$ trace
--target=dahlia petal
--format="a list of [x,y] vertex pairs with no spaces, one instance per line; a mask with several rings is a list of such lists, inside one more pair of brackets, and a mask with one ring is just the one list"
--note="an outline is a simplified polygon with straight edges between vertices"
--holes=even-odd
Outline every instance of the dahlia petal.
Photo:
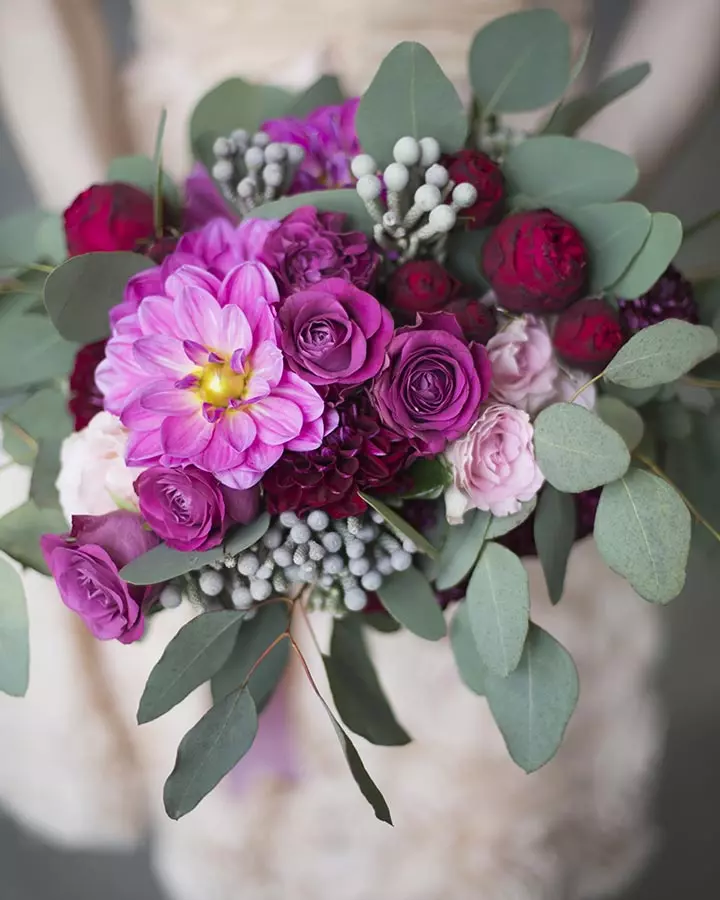
[[250,448],[246,451],[244,463],[246,466],[259,472],[263,473],[272,467],[280,458],[284,451],[284,446],[280,445],[268,445],[257,439]]
[[303,427],[303,415],[301,410],[295,403],[290,400],[274,396],[269,396],[249,407],[249,414],[257,425],[258,439],[264,443],[272,446],[284,444],[298,435]]
[[204,419],[200,410],[190,415],[168,417],[163,421],[160,432],[163,451],[167,454],[179,458],[190,459],[205,450],[212,436],[213,426]]
[[220,310],[220,339],[214,345],[217,349],[226,354],[231,354],[237,348],[250,348],[253,343],[253,335],[247,318],[242,310],[236,305],[227,305]]
[[215,297],[211,294],[197,287],[187,287],[183,285],[178,291],[173,307],[181,333],[187,338],[209,347],[217,347],[222,338],[222,331],[218,306]]
[[298,452],[306,452],[318,448],[321,444],[325,434],[325,430],[322,419],[320,418],[310,422],[306,421],[297,437],[293,439],[286,444],[286,449]]
[[172,337],[180,337],[177,327],[177,321],[173,309],[173,302],[165,297],[150,296],[144,299],[138,309],[137,316],[140,327],[144,335],[168,335]]
[[257,428],[252,416],[242,410],[227,412],[219,426],[227,442],[231,444],[237,452],[243,452],[256,440]]
[[234,469],[226,470],[214,473],[217,480],[222,484],[234,489],[245,490],[259,483],[263,476],[264,472],[242,466]]
[[239,458],[239,453],[227,440],[221,428],[215,427],[210,441],[200,458],[200,464],[206,471],[214,473],[236,466]]
[[267,397],[271,394],[271,387],[267,380],[253,372],[247,382],[245,390],[245,398],[243,402],[245,404],[257,403]]
[[210,353],[204,345],[192,340],[183,340],[183,348],[185,353],[189,360],[197,365],[202,366],[206,364],[210,361]]
[[225,410],[221,407],[217,407],[210,403],[204,402],[202,405],[202,413],[205,420],[213,425],[221,420],[225,414]]
[[271,384],[276,385],[281,379],[284,365],[282,352],[273,341],[264,341],[253,351],[251,361],[251,366],[253,373],[261,377]]
[[160,439],[160,430],[141,432],[132,432],[129,437],[126,449],[126,462],[128,466],[147,466],[160,460],[163,450]]
[[231,360],[231,367],[233,371],[239,374],[243,373],[245,368],[245,364],[247,357],[247,351],[244,349],[237,349],[232,353]]
[[[198,289],[215,297],[221,282],[213,275],[199,265],[190,265],[184,264],[174,269],[172,273],[167,276],[165,283],[165,293],[174,300],[178,298],[185,289]],[[189,259],[197,259],[198,264],[197,254],[193,254]],[[173,254],[177,262],[180,258],[179,254]]]
[[280,382],[273,390],[273,395],[293,401],[302,411],[304,418],[314,420],[322,416],[325,408],[325,404],[322,398],[314,388],[293,372],[286,371]]
[[191,391],[174,389],[168,390],[157,390],[153,388],[142,395],[140,399],[140,405],[146,410],[162,413],[173,416],[192,414],[200,410],[201,402],[198,396]]
[[262,297],[270,304],[279,303],[279,294],[277,286],[269,270],[264,264],[257,262],[246,262],[239,265],[231,270],[224,279],[218,295],[220,305],[234,304],[243,309],[248,305],[255,305],[257,298]]
[[134,431],[145,432],[157,429],[162,425],[163,415],[153,410],[147,409],[143,404],[143,396],[146,389],[141,389],[136,391],[129,401],[124,407],[120,416],[121,421],[124,426]]
[[192,367],[184,352],[182,343],[174,338],[168,336],[155,335],[137,339],[131,347],[136,361],[145,372],[181,377],[187,374]]

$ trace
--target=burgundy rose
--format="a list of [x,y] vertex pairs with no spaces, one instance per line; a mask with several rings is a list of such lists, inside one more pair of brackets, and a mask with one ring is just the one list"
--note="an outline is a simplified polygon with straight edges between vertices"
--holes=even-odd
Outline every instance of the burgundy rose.
[[68,402],[68,408],[74,420],[74,429],[78,431],[86,427],[94,416],[103,409],[103,399],[95,383],[95,370],[105,356],[106,340],[82,346],[76,355],[74,365],[69,380],[70,396]]
[[278,284],[281,296],[285,296],[295,291],[313,287],[322,279],[340,277],[363,289],[370,286],[379,258],[365,234],[344,230],[345,215],[339,213],[319,212],[312,206],[299,208],[287,216],[267,238],[260,258],[270,269]]
[[451,312],[456,318],[467,340],[485,344],[493,337],[497,330],[497,315],[494,307],[486,305],[478,298],[454,300],[445,310]]
[[476,150],[462,150],[445,160],[445,165],[448,170],[451,180],[457,183],[470,183],[477,191],[477,200],[473,206],[460,212],[460,220],[467,220],[471,229],[477,229],[496,222],[502,213],[505,201],[505,184],[503,175],[499,165],[486,154]]
[[140,638],[144,630],[144,611],[157,586],[136,586],[126,583],[119,575],[120,569],[158,544],[158,538],[144,527],[142,519],[133,512],[119,510],[102,516],[74,516],[70,533],[63,535],[44,535],[41,539],[42,552],[65,605],[81,617],[93,635],[100,640],[117,639],[123,643],[130,643]]
[[457,292],[459,285],[446,269],[434,260],[413,260],[398,267],[388,282],[388,301],[390,306],[409,313],[438,311],[447,305]]
[[496,294],[500,305],[512,312],[557,313],[584,294],[588,275],[588,253],[580,233],[575,227],[549,210],[539,210],[518,213],[505,218],[491,233],[482,250],[482,265],[484,273]]
[[591,372],[599,372],[608,364],[625,341],[617,313],[613,307],[602,298],[587,298],[574,303],[559,316],[553,334],[553,344],[560,358],[570,364]]
[[390,313],[372,296],[339,277],[318,282],[313,288],[292,294],[282,305],[278,317],[282,329],[281,346],[290,368],[312,385],[359,384],[373,377],[382,365],[386,348],[392,336],[393,322]]
[[96,184],[81,193],[64,212],[64,224],[69,256],[100,251],[135,251],[152,241],[154,233],[154,214],[152,197],[132,185],[117,182],[106,184]]
[[488,396],[491,378],[491,368],[485,348],[479,344],[467,342],[455,317],[445,312],[418,315],[416,325],[398,329],[389,345],[383,369],[374,382],[372,392],[382,421],[409,439],[422,455],[433,455],[443,450],[447,443],[465,434],[477,417],[479,406]]
[[248,524],[257,515],[259,500],[258,489],[236,490],[223,486],[209,473],[191,466],[172,469],[153,465],[142,473],[134,483],[141,514],[152,529],[168,546],[181,551],[207,550],[221,543],[229,526],[234,523]]

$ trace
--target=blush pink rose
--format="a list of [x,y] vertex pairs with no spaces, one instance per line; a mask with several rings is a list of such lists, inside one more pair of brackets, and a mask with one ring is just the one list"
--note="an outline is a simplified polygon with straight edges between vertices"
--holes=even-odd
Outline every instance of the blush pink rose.
[[466,512],[471,509],[485,510],[500,518],[520,511],[522,503],[530,500],[536,495],[544,480],[535,458],[533,443],[533,429],[528,413],[506,404],[492,403],[486,406],[467,434],[449,446],[445,454],[454,478],[445,495],[447,520],[452,524],[460,524]]
[[486,345],[493,372],[491,392],[496,400],[512,405],[533,415],[554,400],[559,369],[549,332],[543,321],[533,316],[526,316],[512,321],[490,339]]

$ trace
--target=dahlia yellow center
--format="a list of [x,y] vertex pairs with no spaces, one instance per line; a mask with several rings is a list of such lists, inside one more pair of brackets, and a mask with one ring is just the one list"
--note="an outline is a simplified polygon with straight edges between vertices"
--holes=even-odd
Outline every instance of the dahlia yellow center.
[[242,373],[236,373],[228,361],[221,363],[209,363],[202,368],[198,375],[198,384],[196,390],[202,401],[221,408],[228,408],[231,399],[242,399],[245,394],[249,377],[249,368]]

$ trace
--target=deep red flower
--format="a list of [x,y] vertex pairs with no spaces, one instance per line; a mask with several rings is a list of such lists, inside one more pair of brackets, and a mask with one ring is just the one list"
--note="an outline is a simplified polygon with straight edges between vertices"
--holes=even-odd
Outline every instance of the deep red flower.
[[74,427],[77,432],[85,427],[95,415],[103,409],[102,396],[95,383],[95,371],[100,362],[104,359],[106,342],[105,340],[82,346],[77,353],[69,381],[70,395],[68,403],[69,410],[74,420]]
[[478,229],[497,222],[503,210],[506,195],[504,178],[499,165],[486,154],[476,150],[466,149],[446,158],[444,162],[452,181],[459,183],[469,183],[476,188],[478,196],[476,203],[471,207],[460,212],[460,219],[467,222],[470,229]]
[[153,198],[133,185],[116,182],[105,184],[96,184],[79,194],[64,213],[64,224],[69,256],[100,251],[134,251],[153,241],[154,231]]
[[453,313],[458,321],[465,337],[469,341],[485,344],[497,332],[497,315],[494,307],[485,305],[478,298],[455,300],[448,305],[447,311]]
[[433,312],[441,310],[456,296],[459,284],[444,267],[434,260],[414,260],[405,263],[397,268],[388,282],[388,305],[413,315],[418,312]]
[[581,235],[574,226],[548,209],[518,213],[505,218],[491,233],[482,249],[482,265],[485,276],[498,297],[499,305],[514,313],[558,313],[585,294],[588,272],[588,253]]
[[553,344],[559,356],[568,363],[590,372],[599,372],[608,364],[625,341],[617,312],[608,302],[601,298],[585,298],[575,303],[561,313],[556,324],[553,335]]
[[692,324],[698,324],[699,320],[698,308],[694,296],[693,286],[674,265],[670,265],[654,285],[646,293],[635,299],[619,299],[619,306],[621,323],[628,334],[632,334],[644,328],[671,318],[681,319]]

